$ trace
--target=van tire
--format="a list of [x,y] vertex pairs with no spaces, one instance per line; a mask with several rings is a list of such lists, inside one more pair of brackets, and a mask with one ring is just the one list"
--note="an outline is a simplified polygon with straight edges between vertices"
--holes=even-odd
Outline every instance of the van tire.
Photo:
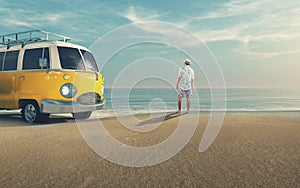
[[85,112],[73,113],[73,117],[76,119],[87,119],[91,116],[92,112],[90,110],[89,112]]
[[23,119],[28,123],[46,123],[48,121],[49,115],[50,114],[41,113],[40,110],[39,105],[34,101],[28,101],[23,105],[22,109],[21,113],[22,112]]

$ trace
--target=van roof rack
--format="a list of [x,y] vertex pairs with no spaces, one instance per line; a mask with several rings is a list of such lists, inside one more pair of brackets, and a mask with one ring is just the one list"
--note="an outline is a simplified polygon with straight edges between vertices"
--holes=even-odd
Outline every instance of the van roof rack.
[[2,35],[0,37],[0,45],[6,45],[8,50],[12,45],[22,44],[22,46],[23,48],[26,44],[31,43],[45,41],[60,41],[67,42],[71,40],[70,38],[65,36],[40,30],[31,30],[29,31],[19,32],[10,34]]

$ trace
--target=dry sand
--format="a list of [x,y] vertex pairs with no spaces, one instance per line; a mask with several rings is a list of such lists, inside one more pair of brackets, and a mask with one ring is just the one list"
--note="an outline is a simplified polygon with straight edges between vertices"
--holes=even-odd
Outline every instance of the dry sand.
[[[18,114],[0,113],[0,187],[300,187],[300,112],[270,112],[268,113],[227,113],[222,128],[213,144],[203,153],[198,152],[198,148],[209,118],[209,114],[200,114],[198,126],[191,140],[177,155],[163,163],[149,167],[133,168],[121,166],[105,160],[93,151],[82,138],[74,120],[70,118],[52,117],[49,123],[45,125],[29,125],[23,122]],[[180,116],[174,118],[166,119],[157,130],[146,133],[136,133],[126,129],[114,118],[103,119],[102,122],[110,133],[121,142],[135,146],[147,146],[161,142],[169,136],[175,129]],[[149,117],[144,115],[138,117],[141,119]]]

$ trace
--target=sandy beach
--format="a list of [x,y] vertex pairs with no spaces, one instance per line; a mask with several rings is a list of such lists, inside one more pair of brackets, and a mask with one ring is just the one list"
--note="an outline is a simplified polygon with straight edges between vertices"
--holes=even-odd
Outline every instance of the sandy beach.
[[[134,168],[117,165],[101,157],[90,148],[82,137],[74,120],[70,117],[52,116],[48,124],[40,125],[29,125],[23,122],[19,114],[13,113],[0,113],[0,147],[1,151],[0,162],[0,187],[300,187],[300,112],[245,112],[241,113],[233,112],[227,112],[223,125],[217,137],[211,146],[203,153],[198,152],[198,148],[209,118],[210,114],[206,113],[200,115],[198,126],[191,140],[178,154],[163,163],[148,167]],[[111,135],[123,143],[134,146],[149,146],[163,141],[176,129],[180,116],[163,120],[159,128],[147,133],[137,133],[124,128],[116,118],[101,119],[103,124]],[[139,115],[138,119],[147,119],[149,115]],[[189,114],[190,117],[196,114]]]

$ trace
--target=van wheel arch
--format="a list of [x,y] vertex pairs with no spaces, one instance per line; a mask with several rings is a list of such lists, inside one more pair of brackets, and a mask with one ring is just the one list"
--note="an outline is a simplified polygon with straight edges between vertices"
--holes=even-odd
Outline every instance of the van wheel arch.
[[[42,113],[40,111],[40,107],[37,102],[36,100],[28,99],[21,99],[23,100],[19,100],[19,108],[21,108],[21,111],[23,119],[28,123],[46,123],[48,120],[50,114]],[[30,113],[31,112],[33,113]]]

